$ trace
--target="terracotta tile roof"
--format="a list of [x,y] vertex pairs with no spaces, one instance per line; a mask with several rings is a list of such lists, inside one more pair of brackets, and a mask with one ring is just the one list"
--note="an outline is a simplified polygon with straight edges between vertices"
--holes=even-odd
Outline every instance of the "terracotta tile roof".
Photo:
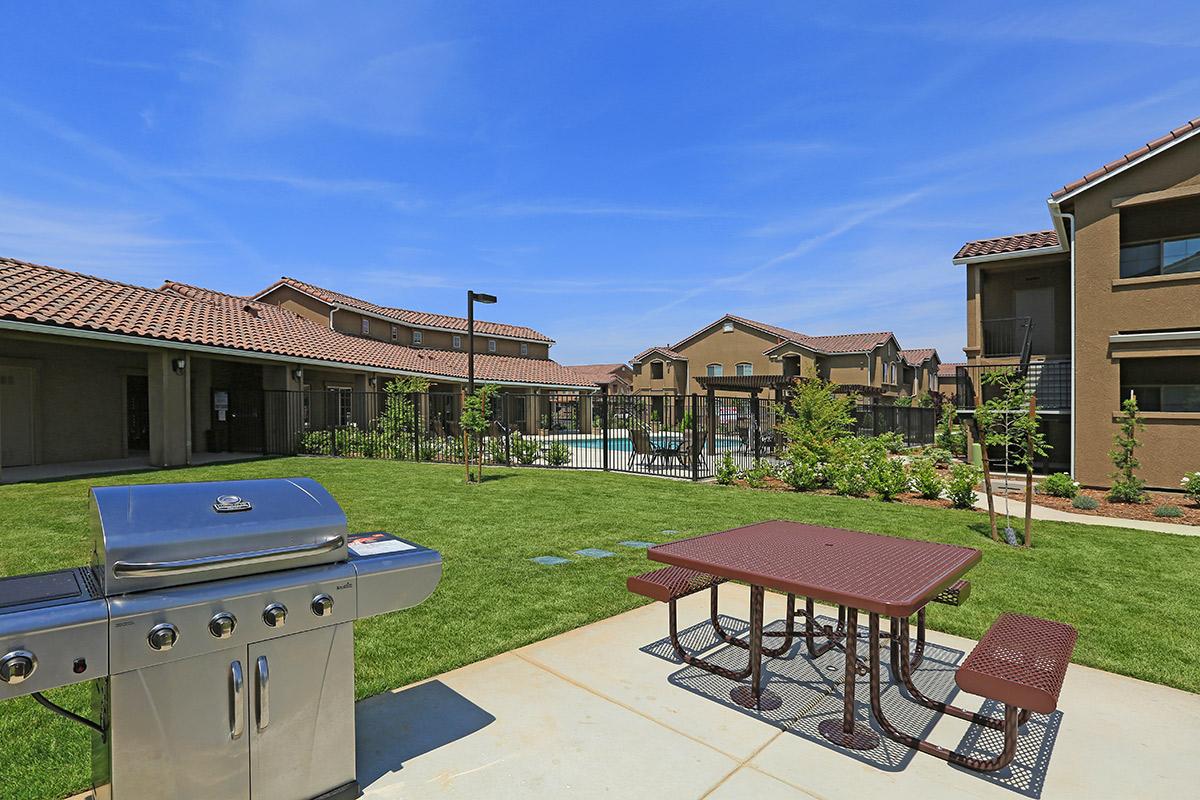
[[666,356],[667,358],[675,360],[687,360],[687,357],[677,351],[673,350],[668,344],[667,346],[653,346],[641,352],[631,360],[631,363],[638,363],[650,354],[656,352]]
[[1126,154],[1119,158],[1104,165],[1079,179],[1068,183],[1053,192],[1051,198],[1056,199],[1084,186],[1100,179],[1132,162],[1147,156],[1163,147],[1200,129],[1200,118],[1196,118]]
[[[281,285],[286,285],[316,297],[324,302],[344,306],[402,322],[410,325],[467,332],[467,318],[384,306],[285,276],[254,296],[258,297]],[[516,338],[551,343],[553,339],[529,327],[483,321],[476,319],[474,323],[477,334]]]
[[[342,363],[350,367],[411,372],[435,378],[466,378],[466,353],[412,348],[372,339],[345,335],[275,306],[172,281],[157,290],[10,259],[0,258],[0,318],[58,327],[126,335],[161,341],[225,348],[238,351]],[[590,383],[573,371],[550,360],[477,354],[475,359],[477,379],[552,386],[591,387]]]
[[939,379],[944,378],[948,378],[952,379],[956,377],[956,369],[961,366],[966,366],[966,362],[944,362],[939,365],[938,374]]
[[608,364],[574,365],[567,367],[578,374],[587,378],[597,385],[605,385],[615,380],[619,380],[628,383],[630,379],[627,375],[629,368],[627,364],[621,363]]
[[954,256],[954,260],[984,256],[1018,252],[1047,247],[1059,247],[1059,239],[1055,230],[1045,230],[972,241],[965,243]]
[[[868,351],[885,342],[888,338],[894,335],[890,332],[855,333],[821,336],[814,336],[797,331],[727,313],[721,318],[690,335],[672,347],[677,348],[706,330],[727,320],[731,320],[762,331],[777,337],[780,341],[767,348],[768,351],[786,342],[792,342],[826,354],[850,353]],[[640,359],[644,353],[634,360]]]
[[938,355],[935,348],[921,348],[919,349],[911,349],[901,350],[899,354],[909,366],[919,367],[927,360]]

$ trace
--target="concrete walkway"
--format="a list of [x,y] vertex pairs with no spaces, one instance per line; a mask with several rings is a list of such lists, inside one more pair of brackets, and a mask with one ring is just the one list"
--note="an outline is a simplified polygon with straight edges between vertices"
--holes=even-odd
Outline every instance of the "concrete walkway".
[[[1032,515],[1033,519],[1075,523],[1098,526],[1126,528],[1190,536],[1200,536],[1200,526],[1073,513],[1038,505],[1032,505]],[[1023,530],[1024,510],[1024,499],[1009,499],[1013,522],[1013,527],[1020,535]],[[995,500],[998,518],[1003,519],[1004,497],[999,495]],[[987,498],[981,495],[974,505],[978,509],[987,511]]]
[[[820,719],[840,716],[840,666],[837,652],[812,662],[805,658],[769,660],[766,675],[785,704],[773,712],[747,711],[728,701],[729,682],[674,661],[666,641],[666,606],[656,603],[359,703],[357,711],[359,774],[367,800],[503,797],[542,798],[655,797],[688,798],[979,798],[1118,798],[1191,796],[1200,781],[1200,764],[1193,753],[1200,736],[1200,696],[1075,665],[1069,670],[1058,713],[1030,719],[1014,765],[990,776],[969,772],[887,741],[873,751],[849,751],[829,744],[815,732]],[[938,719],[909,703],[892,687],[884,698],[897,724],[947,746],[994,754],[1000,741],[953,718]],[[953,696],[953,669],[975,642],[934,633],[916,682],[931,695]],[[722,589],[722,610],[745,617],[746,588],[727,584]],[[683,623],[707,619],[707,593],[680,601]],[[707,625],[697,625],[685,634],[696,647],[715,644]],[[767,620],[783,617],[782,597],[768,593]],[[981,699],[960,693],[953,702],[976,709]],[[744,663],[744,650],[726,647],[729,664]],[[859,680],[859,699],[867,699],[865,679]]]

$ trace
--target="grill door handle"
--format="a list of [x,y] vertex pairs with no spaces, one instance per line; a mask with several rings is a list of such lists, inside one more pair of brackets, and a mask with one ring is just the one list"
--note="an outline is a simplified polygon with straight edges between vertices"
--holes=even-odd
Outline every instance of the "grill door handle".
[[231,739],[236,740],[244,734],[245,718],[244,682],[243,670],[240,661],[235,660],[231,664],[230,670],[232,714],[231,733]]
[[118,561],[112,566],[116,578],[128,577],[161,576],[183,575],[240,566],[253,565],[331,552],[344,546],[345,538],[340,534],[317,542],[272,549],[202,557],[175,561],[149,562],[134,562]]
[[257,689],[256,700],[257,727],[260,732],[268,727],[270,721],[269,702],[269,668],[267,656],[258,656],[256,663]]

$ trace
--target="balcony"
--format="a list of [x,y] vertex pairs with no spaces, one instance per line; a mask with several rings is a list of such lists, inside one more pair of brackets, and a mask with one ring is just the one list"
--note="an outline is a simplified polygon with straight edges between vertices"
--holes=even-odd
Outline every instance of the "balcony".
[[1027,353],[1032,340],[1033,322],[1031,316],[988,319],[982,321],[983,346],[982,355],[986,358],[1019,358]]
[[[1025,368],[1026,387],[1036,396],[1039,409],[1043,411],[1069,411],[1071,396],[1071,360],[1030,361]],[[975,407],[977,392],[981,394],[985,402],[998,394],[998,387],[982,383],[982,374],[1010,370],[1021,371],[1021,361],[1013,360],[1007,363],[959,366],[956,371],[956,394],[960,409],[971,409]]]

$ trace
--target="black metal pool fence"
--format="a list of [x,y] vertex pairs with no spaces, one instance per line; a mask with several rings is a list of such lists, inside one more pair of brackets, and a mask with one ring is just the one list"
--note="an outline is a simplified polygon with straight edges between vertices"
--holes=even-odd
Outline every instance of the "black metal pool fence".
[[[489,425],[481,438],[485,463],[657,474],[697,480],[712,477],[727,453],[738,469],[749,469],[758,459],[774,459],[784,445],[775,427],[782,409],[772,400],[695,395],[616,396],[550,392],[518,393],[500,391],[492,398]],[[212,437],[221,449],[277,455],[314,455],[462,463],[464,444],[461,425],[462,395],[455,393],[394,394],[343,389],[299,391],[270,390],[244,393],[226,419],[220,436]],[[861,404],[855,411],[858,434],[872,436],[891,431],[900,434],[909,446],[932,444],[936,420],[933,408]],[[471,439],[472,458],[478,461],[477,440]]]

